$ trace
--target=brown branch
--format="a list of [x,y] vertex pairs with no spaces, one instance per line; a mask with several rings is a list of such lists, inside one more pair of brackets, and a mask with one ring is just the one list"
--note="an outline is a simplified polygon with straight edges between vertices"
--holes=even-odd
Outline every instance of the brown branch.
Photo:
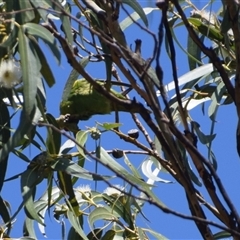
[[[167,15],[168,5],[168,1],[166,1],[164,7],[162,7],[162,17],[161,21],[159,25],[159,30],[158,34],[159,38],[159,42],[158,51],[156,57],[156,73],[159,79],[160,83],[160,90],[170,121],[171,125],[174,125],[171,112],[169,106],[169,104],[167,100],[163,82],[163,72],[159,62],[160,56],[160,52],[163,36],[163,24],[166,30],[166,34],[168,41],[171,53],[171,61],[172,69],[177,97],[178,104],[180,113],[185,130],[189,131],[188,126],[186,119],[184,115],[178,82],[178,79],[176,71],[176,58],[175,50],[171,33],[168,23]],[[189,182],[187,185],[184,185],[184,189],[186,193],[186,198],[187,198],[190,210],[193,216],[196,216],[207,219],[203,211],[199,205],[200,204],[196,205],[197,200],[196,195],[196,191],[191,184],[191,181],[184,167],[182,167],[183,173],[187,174]],[[213,235],[208,225],[202,224],[195,220],[195,223],[204,239],[212,239]],[[182,161],[177,164],[182,164]]]
[[[67,138],[74,142],[77,145],[85,151],[85,153],[93,159],[99,162],[103,165],[109,169],[122,179],[130,184],[138,190],[146,195],[149,198],[142,198],[135,195],[133,195],[128,192],[121,190],[121,192],[125,194],[140,200],[148,202],[153,205],[160,209],[165,213],[172,214],[181,218],[185,219],[192,220],[202,223],[206,225],[211,225],[224,230],[231,233],[236,236],[240,237],[240,233],[234,230],[235,229],[228,228],[217,223],[201,218],[194,216],[188,216],[180,213],[176,211],[170,209],[159,203],[150,197],[149,197],[147,192],[139,187],[140,186],[129,181],[129,179],[121,175],[113,169],[108,165],[104,164],[101,160],[93,155],[89,152],[82,146],[71,136],[70,135],[54,126],[54,125],[46,123],[39,123],[36,125],[40,126],[44,126],[48,128],[52,128],[53,130],[58,132],[65,136]],[[104,178],[101,179],[110,186],[113,186]],[[98,177],[102,177],[99,174]],[[96,173],[91,173],[94,174]]]
[[[222,221],[228,226],[233,229],[237,229],[233,221],[232,214],[234,217],[236,222],[239,224],[240,219],[237,211],[230,199],[221,181],[213,167],[201,154],[189,140],[174,126],[169,125],[174,135],[182,142],[186,149],[189,153],[193,161],[193,162],[197,161],[197,164],[195,164],[196,168],[197,168],[200,175],[209,194],[214,202],[215,205],[218,209],[222,215]],[[227,213],[227,212],[223,205],[219,199],[216,192],[215,191],[215,187],[213,184],[212,177],[212,175],[218,187],[220,192],[231,211],[231,215]],[[209,169],[210,173],[206,170],[202,164],[206,165]],[[202,165],[197,165],[200,164]]]

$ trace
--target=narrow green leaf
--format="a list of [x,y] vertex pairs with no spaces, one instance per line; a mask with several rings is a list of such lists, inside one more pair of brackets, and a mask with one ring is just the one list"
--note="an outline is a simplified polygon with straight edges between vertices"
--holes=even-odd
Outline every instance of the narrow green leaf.
[[68,240],[78,239],[81,240],[79,239],[80,237],[80,236],[73,227],[71,227],[68,233],[67,240]]
[[103,194],[103,200],[107,202],[109,206],[105,206],[105,209],[108,210],[116,216],[114,217],[122,217],[125,222],[130,226],[132,226],[133,223],[132,216],[131,208],[129,198],[128,196],[109,196],[105,194]]
[[[101,44],[103,52],[105,55],[104,59],[106,70],[106,82],[109,83],[110,83],[112,76],[112,66],[113,62],[111,57],[109,56],[111,56],[111,52],[109,48],[105,42],[100,39]],[[123,45],[121,42],[119,43]]]
[[188,57],[189,69],[192,70],[196,68],[197,66],[197,61],[193,60],[196,59],[200,62],[201,62],[201,51],[200,49],[193,40],[188,33],[187,50],[188,54],[189,53]]
[[200,180],[194,172],[187,158],[188,157],[184,158],[184,165],[185,165],[191,179],[194,183],[200,187],[202,186],[202,182]]
[[[58,154],[60,150],[61,144],[61,133],[52,129],[48,129],[48,133],[46,141],[46,145],[49,153],[54,154]],[[48,123],[56,127],[58,127],[58,124],[55,119],[52,115],[48,113],[46,116]]]
[[80,235],[83,240],[88,240],[88,239],[83,230],[80,223],[79,224],[79,219],[72,213],[74,212],[68,211],[67,212],[67,216],[71,225],[72,225],[76,232]]
[[36,234],[34,228],[34,220],[27,217],[24,223],[23,230],[24,235],[26,235],[30,237],[34,237],[32,238],[37,239]]
[[[3,144],[7,143],[10,137],[10,117],[8,109],[5,103],[1,100],[0,101],[0,139],[0,143]],[[8,164],[8,155],[6,155],[2,160],[0,163],[0,192],[1,192],[3,185],[4,179],[5,177]]]
[[23,25],[23,29],[24,29],[26,34],[30,34],[38,38],[40,38],[44,41],[53,44],[55,40],[53,36],[47,29],[40,25],[35,23],[27,23]]
[[[85,131],[78,131],[76,135],[76,140],[77,142],[80,146],[76,145],[77,148],[79,152],[82,156],[85,156],[83,148],[85,147],[85,144],[87,140],[89,131],[87,130]],[[83,147],[81,149],[80,145],[81,146]]]
[[139,240],[144,240],[148,237],[147,236],[142,229],[138,227],[137,229],[138,233]]
[[[44,223],[45,225],[45,215],[48,208],[50,206],[47,201],[42,200],[38,200],[34,202],[34,206],[36,210],[36,211],[43,219],[42,218],[43,223],[43,224],[39,224],[41,223],[38,223],[38,227],[40,231],[44,237],[47,237],[45,231],[45,227],[47,226],[43,225]],[[35,236],[29,235],[33,237]],[[49,188],[51,187],[50,185]],[[51,202],[51,199],[50,200]]]
[[215,121],[217,111],[223,96],[226,92],[226,87],[225,85],[221,80],[220,84],[218,84],[217,88],[216,88],[211,97],[212,100],[210,105],[208,109],[208,115],[212,121]]
[[199,179],[193,170],[188,159],[188,157],[187,152],[185,148],[179,140],[177,140],[176,143],[179,150],[181,154],[183,161],[184,165],[187,170],[191,180],[197,185],[200,187],[202,186],[201,180]]
[[90,232],[88,233],[87,238],[90,240],[96,240],[101,239],[102,234],[103,230],[99,228],[95,228],[97,229],[94,229]]
[[1,196],[0,197],[0,215],[2,219],[6,224],[10,222],[10,215],[9,210],[11,209],[8,209],[9,207],[6,201],[5,202]]
[[219,29],[211,25],[204,24],[202,20],[197,18],[188,18],[188,20],[195,28],[196,29],[205,36],[211,39],[211,40],[218,41],[222,42],[224,38]]
[[148,178],[148,182],[151,182],[149,183],[154,184],[155,181],[165,183],[172,183],[172,181],[166,180],[159,177],[158,176],[158,175],[161,170],[161,165],[156,162],[155,163],[155,164],[157,163],[156,167],[152,172],[152,166],[154,162],[154,160],[151,159],[153,158],[148,158],[150,159],[145,160],[142,165],[142,171],[144,175]]
[[19,9],[23,11],[19,13],[19,15],[21,20],[21,24],[23,24],[27,22],[31,22],[35,17],[34,11],[28,9],[32,9],[32,5],[31,5],[29,0],[25,0],[23,1],[18,1],[19,5]]
[[134,176],[140,179],[141,179],[141,176],[139,172],[130,161],[125,153],[123,151],[124,161],[125,163],[129,168],[132,172]]
[[31,43],[24,33],[24,29],[20,26],[18,34],[19,42],[19,51],[21,59],[21,65],[23,82],[24,86],[23,90],[24,102],[24,109],[26,113],[26,114],[30,116],[34,114],[35,102],[36,95],[37,91],[37,82],[38,82],[37,78],[40,78],[39,74],[41,67],[37,61],[35,56],[33,52],[33,47]]
[[40,183],[43,179],[43,176],[40,176],[38,172],[32,169],[27,169],[21,176],[21,189],[22,195],[24,202],[25,210],[28,217],[35,220],[40,223],[43,224],[43,222],[41,218],[39,216],[34,206],[34,198],[36,187],[36,185]]
[[78,23],[78,31],[81,42],[83,46],[85,46],[84,41],[84,39],[83,36],[84,38],[83,33],[83,28],[80,23],[79,25]]
[[148,20],[144,11],[143,10],[143,9],[139,3],[135,0],[122,0],[122,3],[125,4],[129,5],[140,17],[146,26],[147,28],[148,26]]
[[65,35],[66,33],[66,37],[67,39],[69,44],[72,46],[73,42],[73,38],[72,29],[69,17],[64,14],[61,14],[60,17],[61,21],[62,19],[62,24]]
[[55,56],[58,63],[59,65],[61,61],[61,54],[57,45],[56,39],[53,36],[47,29],[38,24],[31,23],[27,23],[23,25],[24,32],[27,34],[29,34],[41,39],[47,44],[54,55]]
[[33,126],[30,118],[29,117],[31,116],[27,116],[26,118],[25,112],[22,111],[20,117],[19,125],[13,136],[11,137],[7,143],[3,145],[3,147],[0,151],[0,162],[4,160],[10,151],[13,150],[14,147],[19,146],[19,144],[22,140],[23,136],[29,132],[32,128]]
[[[181,86],[181,85],[189,83],[194,80],[211,73],[214,69],[213,68],[213,64],[211,63],[209,63],[194,69],[195,70],[190,71],[178,78],[178,85]],[[175,85],[174,81],[173,81],[168,84],[167,83],[166,89],[167,91],[171,91],[171,90],[175,89]]]
[[[123,31],[127,29],[125,28],[127,28],[133,23],[132,18],[134,21],[138,21],[140,17],[140,15],[136,12],[134,12],[130,14],[131,15],[125,18],[125,19],[121,21],[120,26],[122,30]],[[143,8],[143,10],[145,14],[146,15],[150,14],[152,11],[157,10],[159,11],[159,8],[147,7],[145,8]]]
[[108,230],[105,234],[101,239],[102,240],[114,240],[116,233],[116,231],[112,230]]
[[92,174],[72,161],[71,161],[68,159],[64,158],[60,158],[53,166],[52,164],[52,169],[56,171],[63,171],[72,176],[74,176],[80,178],[89,180],[93,180]]
[[30,0],[30,1],[33,6],[38,12],[41,17],[44,21],[45,22],[47,22],[48,18],[47,17],[49,13],[48,13],[47,9],[51,8],[49,7],[51,6],[47,4],[46,1],[42,1]]
[[223,239],[227,239],[232,237],[232,236],[229,232],[223,231],[221,231],[213,235],[214,239],[214,240]]
[[105,123],[99,125],[102,127],[106,130],[111,130],[115,128],[117,128],[123,125],[120,123],[109,123],[105,122]]
[[32,40],[32,43],[34,47],[38,57],[41,63],[41,67],[42,66],[40,71],[42,75],[49,87],[52,87],[55,83],[55,79],[51,69],[48,63],[44,53],[42,51],[38,43],[37,42]]
[[61,147],[59,151],[59,153],[63,154],[67,154],[74,146],[75,148],[75,144],[72,140],[68,139],[67,139]]
[[221,32],[223,33],[227,33],[231,27],[231,20],[229,15],[229,11],[225,10],[224,13],[223,19],[221,25]]
[[97,220],[107,220],[111,221],[115,219],[117,219],[117,217],[112,213],[105,208],[103,207],[98,207],[96,208],[89,214],[88,219],[90,227],[93,228],[94,224]]
[[213,141],[216,136],[216,134],[208,135],[206,135],[201,131],[200,126],[197,122],[193,121],[192,120],[192,125],[197,134],[197,135],[199,139],[202,144],[208,144],[212,141]]
[[[46,110],[46,94],[44,85],[42,79],[37,79],[39,80],[37,84],[37,109],[39,113],[40,111],[40,117],[45,116]],[[36,119],[36,116],[34,119],[35,119],[38,123],[39,119]],[[45,145],[45,142],[44,143]]]

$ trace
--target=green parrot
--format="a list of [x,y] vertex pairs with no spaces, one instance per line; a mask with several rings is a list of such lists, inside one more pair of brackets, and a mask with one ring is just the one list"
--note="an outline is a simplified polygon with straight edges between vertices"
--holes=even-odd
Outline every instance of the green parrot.
[[[96,90],[94,88],[86,79],[80,79],[75,81],[70,92],[68,97],[67,97],[66,101],[62,101],[60,105],[60,111],[61,115],[66,115],[68,114],[76,120],[88,120],[92,116],[98,114],[104,115],[105,114],[109,114],[113,111],[123,111],[128,112],[129,110],[122,107],[118,105],[116,105],[110,100]],[[127,99],[124,95],[112,89],[111,88],[111,93],[117,97],[123,99]],[[100,84],[103,85],[106,83],[103,81],[96,81]]]

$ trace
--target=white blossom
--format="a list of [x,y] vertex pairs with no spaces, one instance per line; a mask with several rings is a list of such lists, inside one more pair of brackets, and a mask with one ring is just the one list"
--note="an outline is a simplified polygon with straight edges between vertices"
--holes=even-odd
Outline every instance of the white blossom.
[[119,185],[114,185],[114,187],[107,187],[104,191],[104,193],[108,195],[108,196],[115,195],[122,195],[122,191],[124,190],[124,187]]
[[75,192],[76,200],[77,198],[78,202],[82,202],[83,201],[82,199],[82,195],[84,194],[88,196],[90,196],[91,190],[90,186],[88,185],[82,185],[76,188],[75,187]]
[[22,75],[21,71],[20,66],[18,66],[14,60],[10,60],[10,59],[8,60],[3,60],[0,64],[0,85],[7,88],[11,88],[15,86],[16,84],[20,83],[21,79],[21,75]]
[[80,186],[76,188],[76,190],[82,193],[90,193],[91,191],[91,189],[89,185],[80,185]]

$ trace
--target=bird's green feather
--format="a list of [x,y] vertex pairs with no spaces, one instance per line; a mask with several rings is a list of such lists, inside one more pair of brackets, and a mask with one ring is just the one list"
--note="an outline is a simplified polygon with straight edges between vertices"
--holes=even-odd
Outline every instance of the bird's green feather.
[[[66,101],[61,102],[60,107],[60,112],[63,116],[67,114],[74,115],[79,120],[85,120],[89,119],[92,115],[99,114],[108,114],[115,110],[122,111],[126,111],[120,108],[113,104],[113,102],[97,91],[86,79],[80,79],[75,81],[71,90],[69,96]],[[111,93],[117,97],[123,99],[127,99],[122,95],[111,88]],[[105,82],[98,81],[99,84],[103,85]]]

